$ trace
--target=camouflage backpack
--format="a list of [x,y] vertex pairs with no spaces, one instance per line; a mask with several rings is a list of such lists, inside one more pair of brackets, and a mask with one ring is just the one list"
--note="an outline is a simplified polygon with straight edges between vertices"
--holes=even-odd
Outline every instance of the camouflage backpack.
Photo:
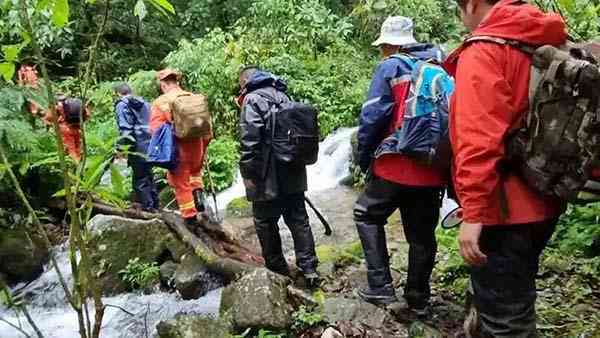
[[525,45],[519,42],[484,36],[475,36],[466,41],[487,41],[512,46],[532,56],[529,97],[530,107],[520,128],[516,130],[508,137],[506,145],[509,168],[516,169],[533,189],[545,195],[557,197],[564,201],[576,203],[588,203],[600,200],[600,177],[594,175],[595,169],[600,168],[600,70],[598,56],[598,44],[590,43],[576,46],[570,43],[563,47],[558,48],[548,45],[537,48]]

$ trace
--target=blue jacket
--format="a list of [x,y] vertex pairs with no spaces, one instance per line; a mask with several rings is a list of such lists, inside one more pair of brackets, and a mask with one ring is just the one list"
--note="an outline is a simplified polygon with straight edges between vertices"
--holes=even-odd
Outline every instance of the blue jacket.
[[[368,94],[367,100],[363,105],[360,115],[358,137],[358,145],[359,163],[362,170],[366,171],[370,165],[375,152],[389,132],[390,124],[392,120],[393,108],[395,104],[393,95],[391,81],[412,75],[412,69],[404,62],[398,58],[394,57],[389,57],[382,61],[375,70]],[[434,60],[441,63],[444,59],[444,55],[441,49],[430,44],[423,44],[419,43],[404,47],[404,52],[422,60]],[[386,153],[394,152],[390,150]]]
[[121,98],[115,103],[116,118],[120,136],[117,144],[119,147],[134,146],[129,150],[141,153],[146,153],[151,137],[149,130],[150,106],[143,98],[129,95]]

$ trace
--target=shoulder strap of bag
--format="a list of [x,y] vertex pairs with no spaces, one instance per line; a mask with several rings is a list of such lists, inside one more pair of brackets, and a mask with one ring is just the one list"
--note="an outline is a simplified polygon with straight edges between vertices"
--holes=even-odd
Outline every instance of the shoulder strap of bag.
[[536,50],[536,47],[524,43],[519,41],[515,40],[506,39],[492,36],[485,36],[474,36],[468,37],[465,41],[465,43],[480,42],[489,42],[498,44],[503,45],[507,45],[518,49],[527,54],[534,55]]

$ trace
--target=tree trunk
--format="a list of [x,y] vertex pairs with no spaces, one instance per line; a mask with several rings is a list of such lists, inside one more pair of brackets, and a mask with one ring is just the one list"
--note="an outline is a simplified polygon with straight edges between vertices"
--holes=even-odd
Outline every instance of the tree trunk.
[[122,209],[96,201],[93,205],[94,209],[97,213],[113,215],[129,218],[138,219],[152,219],[159,218],[185,243],[193,249],[196,254],[205,262],[207,269],[223,276],[226,280],[230,281],[241,275],[253,270],[255,268],[264,264],[264,260],[252,250],[230,236],[219,226],[205,222],[202,223],[200,228],[196,230],[196,234],[193,234],[186,226],[182,217],[172,212],[164,211],[160,214],[150,213],[132,209]]

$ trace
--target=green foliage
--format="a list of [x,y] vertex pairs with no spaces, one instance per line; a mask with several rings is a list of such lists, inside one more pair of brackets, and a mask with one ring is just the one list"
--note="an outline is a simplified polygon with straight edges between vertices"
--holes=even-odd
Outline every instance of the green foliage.
[[292,329],[299,332],[315,327],[322,325],[326,323],[324,315],[321,307],[311,308],[302,305],[299,309],[292,314],[293,323],[292,325]]
[[156,71],[138,71],[130,76],[128,81],[135,94],[142,97],[149,102],[160,96],[158,83],[156,77]]
[[569,206],[568,210],[561,218],[556,231],[552,244],[567,253],[582,255],[589,257],[600,256],[600,203],[596,203],[583,206]]
[[464,295],[468,285],[468,280],[469,270],[463,259],[460,255],[457,238],[458,234],[458,229],[446,230],[439,227],[436,232],[436,236],[438,243],[439,250],[438,257],[438,262],[436,266],[436,281],[442,285],[453,294],[459,297]]
[[357,23],[356,37],[364,44],[369,45],[378,36],[381,25],[388,16],[397,15],[405,16],[413,18],[415,25],[415,35],[418,41],[445,44],[451,41],[457,41],[461,39],[461,35],[463,29],[456,15],[457,11],[455,0],[422,0],[418,1],[410,0],[359,0],[352,11],[351,15]]
[[544,10],[549,11],[558,12],[566,19],[570,34],[573,39],[577,41],[585,41],[594,39],[600,37],[600,1],[596,0],[535,0],[534,3]]
[[212,141],[208,148],[208,160],[211,178],[209,175],[209,170],[205,167],[204,174],[204,180],[205,186],[209,188],[210,178],[214,183],[214,187],[217,192],[219,192],[231,186],[235,178],[239,157],[239,153],[236,141],[229,137],[222,137]]
[[203,38],[192,41],[182,41],[178,50],[170,54],[165,60],[168,66],[180,69],[186,75],[186,83],[190,90],[207,93],[215,121],[217,135],[237,135],[238,110],[233,98],[238,93],[237,82],[238,72],[243,64],[257,64],[288,80],[291,95],[294,99],[308,101],[319,109],[322,134],[327,135],[337,127],[355,125],[374,64],[369,57],[354,45],[349,38],[352,28],[348,19],[337,16],[316,0],[306,2],[297,0],[284,2],[269,0],[254,3],[248,11],[248,15],[237,22],[229,33],[216,28]]
[[129,284],[132,289],[146,289],[158,281],[159,277],[160,269],[156,263],[157,262],[145,263],[140,262],[139,258],[130,259],[124,270],[119,271],[119,275],[123,281]]
[[323,263],[330,262],[341,267],[353,264],[360,264],[364,259],[364,253],[360,241],[354,241],[341,246],[325,245],[321,245],[316,248],[316,253],[319,261]]

